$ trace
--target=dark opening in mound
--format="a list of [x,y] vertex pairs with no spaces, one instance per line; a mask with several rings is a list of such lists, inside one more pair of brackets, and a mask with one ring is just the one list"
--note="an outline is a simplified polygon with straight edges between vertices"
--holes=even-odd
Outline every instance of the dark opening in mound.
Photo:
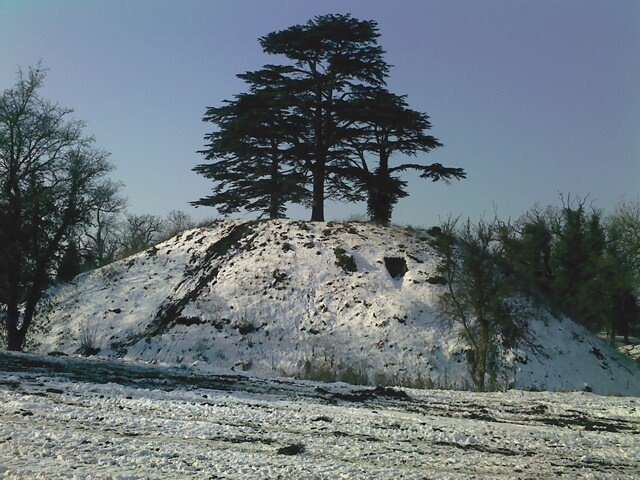
[[401,257],[384,257],[385,265],[391,277],[396,278],[403,277],[408,270],[406,260]]

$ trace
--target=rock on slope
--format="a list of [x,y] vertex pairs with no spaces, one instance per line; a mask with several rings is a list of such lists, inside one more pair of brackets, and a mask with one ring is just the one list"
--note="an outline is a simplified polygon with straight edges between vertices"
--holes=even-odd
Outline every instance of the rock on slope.
[[[75,283],[54,288],[42,308],[28,346],[32,351],[78,353],[89,345],[103,355],[147,361],[196,364],[201,368],[228,368],[266,375],[293,375],[361,381],[431,387],[468,388],[470,383],[463,344],[455,328],[438,318],[436,299],[443,288],[436,274],[437,255],[429,245],[426,232],[360,223],[313,223],[286,221],[244,222],[220,222],[211,227],[187,231],[151,249],[76,278]],[[599,393],[640,395],[640,370],[637,364],[619,354],[573,321],[539,310],[528,320],[530,341],[505,354],[502,384],[524,389],[573,390],[588,387]]]

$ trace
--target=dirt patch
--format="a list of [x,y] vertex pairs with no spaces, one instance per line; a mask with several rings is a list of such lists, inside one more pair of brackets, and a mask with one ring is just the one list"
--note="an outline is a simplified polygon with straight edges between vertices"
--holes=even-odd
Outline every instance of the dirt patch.
[[533,452],[518,452],[510,449],[504,448],[493,448],[478,444],[463,444],[451,442],[438,441],[433,443],[436,445],[446,446],[468,451],[475,451],[490,454],[497,454],[507,456],[522,456],[526,457],[535,455]]
[[300,444],[293,444],[288,446],[279,448],[277,451],[278,454],[293,456],[291,455],[297,455],[302,453],[306,450],[305,449],[304,445]]
[[351,402],[363,402],[381,397],[402,400],[410,400],[411,397],[404,391],[388,387],[380,386],[374,387],[376,388],[359,390],[348,393],[337,392],[331,393],[324,389],[315,389],[320,393],[330,393],[333,399]]
[[197,317],[181,316],[175,320],[175,324],[189,326],[203,324],[205,323],[205,321]]
[[383,397],[399,399],[406,399],[406,400],[410,399],[409,395],[405,391],[388,387],[381,386],[377,386],[373,391],[375,395]]
[[[195,286],[187,293],[180,298],[174,299],[167,299],[159,309],[154,319],[144,332],[129,339],[127,344],[132,345],[142,338],[157,336],[165,331],[181,317],[182,312],[187,305],[196,299],[207,286],[214,283],[221,267],[221,262],[214,261],[225,256],[233,248],[238,248],[242,240],[253,232],[253,222],[247,222],[233,226],[229,231],[228,234],[213,244],[208,248],[199,264],[185,271],[185,276],[181,284],[175,289],[178,290],[187,281],[193,278],[198,278]],[[242,246],[246,250],[251,248],[250,242]]]
[[568,428],[578,428],[587,431],[603,431],[617,433],[628,431],[637,431],[638,426],[621,421],[617,422],[608,422],[590,418],[580,412],[575,412],[575,414],[558,417],[543,417],[535,419],[535,421],[543,424]]
[[426,280],[428,283],[436,285],[445,285],[448,283],[445,277],[439,275],[435,275],[428,278]]

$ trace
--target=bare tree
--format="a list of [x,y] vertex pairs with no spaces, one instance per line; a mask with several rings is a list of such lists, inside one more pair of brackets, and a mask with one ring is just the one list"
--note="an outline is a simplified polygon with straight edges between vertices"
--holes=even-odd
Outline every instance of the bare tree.
[[193,228],[195,224],[191,216],[186,212],[178,210],[173,210],[169,212],[164,223],[164,232],[163,234],[164,238],[170,238],[183,231]]
[[93,139],[83,136],[84,124],[70,118],[72,109],[63,108],[40,97],[37,91],[43,84],[46,72],[39,66],[26,72],[18,71],[16,84],[0,95],[0,304],[5,304],[4,327],[8,349],[21,350],[40,299],[50,283],[52,275],[74,229],[88,221],[97,204],[98,192],[104,191],[105,175],[113,168],[108,161],[108,153],[95,148]]
[[143,250],[158,242],[164,226],[162,219],[154,215],[148,214],[129,214],[121,226],[120,236],[121,246],[121,255],[125,256],[133,254]]
[[122,212],[126,205],[126,199],[118,195],[123,184],[112,181],[106,181],[96,193],[96,206],[91,216],[90,221],[82,226],[81,240],[82,250],[86,265],[93,268],[105,265],[113,261],[117,253],[120,243],[118,232],[118,214]]

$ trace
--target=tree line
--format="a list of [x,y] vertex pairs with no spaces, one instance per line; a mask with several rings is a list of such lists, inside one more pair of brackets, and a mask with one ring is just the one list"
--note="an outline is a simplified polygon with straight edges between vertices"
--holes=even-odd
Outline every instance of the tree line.
[[156,215],[127,213],[124,207],[122,210],[112,211],[108,214],[103,210],[96,209],[86,223],[79,224],[69,236],[57,267],[56,280],[69,282],[79,274],[100,267],[142,251],[176,235],[181,232],[197,226],[190,215],[182,211],[173,210],[164,218]]
[[492,390],[497,388],[501,351],[525,340],[528,309],[516,300],[523,295],[558,314],[564,314],[596,333],[605,332],[613,345],[618,335],[628,343],[630,335],[640,333],[640,202],[623,202],[609,216],[594,207],[587,208],[585,200],[565,198],[561,207],[533,208],[514,222],[496,219],[475,224],[450,219],[434,230],[435,238],[434,244],[441,256],[438,270],[445,280],[446,288],[439,301],[442,317],[459,326],[466,344],[471,377],[477,390]]
[[[273,219],[284,217],[288,202],[311,206],[311,221],[324,221],[326,199],[351,202],[366,200],[369,217],[376,222],[388,223],[397,200],[407,196],[407,182],[399,175],[410,170],[418,172],[420,177],[434,181],[466,178],[464,169],[423,162],[423,155],[442,145],[438,139],[428,134],[431,126],[429,115],[410,109],[405,96],[390,92],[385,84],[391,66],[384,59],[385,52],[378,43],[379,33],[376,21],[359,21],[349,15],[321,15],[308,21],[261,37],[259,41],[264,53],[283,57],[285,64],[266,64],[260,69],[236,75],[247,85],[247,91],[223,102],[222,106],[208,108],[203,119],[217,128],[205,136],[206,146],[200,152],[207,162],[196,166],[193,170],[214,181],[212,194],[193,202],[197,206],[215,206],[221,214],[231,214],[242,209]],[[392,160],[398,155],[417,158],[396,164]]]

